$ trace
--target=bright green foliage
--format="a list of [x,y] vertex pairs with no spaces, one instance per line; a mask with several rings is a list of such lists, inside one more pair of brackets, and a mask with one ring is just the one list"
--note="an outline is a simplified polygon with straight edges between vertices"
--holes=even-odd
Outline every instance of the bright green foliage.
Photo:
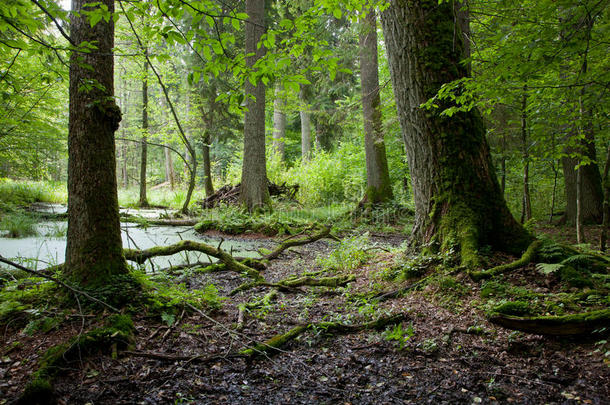
[[372,253],[366,249],[370,246],[368,233],[358,235],[342,240],[339,244],[339,246],[332,251],[328,257],[319,256],[317,262],[324,270],[331,271],[350,271],[355,269],[367,261],[371,257]]
[[1,236],[13,238],[19,238],[36,235],[38,232],[36,226],[36,218],[23,212],[14,212],[2,216],[0,222],[0,231],[5,231],[0,233]]
[[409,340],[414,336],[415,332],[412,324],[405,329],[403,328],[402,324],[397,324],[391,329],[386,330],[383,334],[383,338],[387,341],[394,341],[400,350],[404,349],[408,343]]

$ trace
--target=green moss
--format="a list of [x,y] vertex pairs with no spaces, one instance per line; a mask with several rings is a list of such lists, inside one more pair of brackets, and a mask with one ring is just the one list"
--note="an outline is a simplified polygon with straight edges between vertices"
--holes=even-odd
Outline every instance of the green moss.
[[561,281],[571,287],[580,288],[588,287],[591,288],[593,287],[593,281],[588,271],[579,271],[574,268],[570,266],[563,266],[560,270],[560,277]]
[[17,402],[18,405],[48,405],[55,404],[56,402],[53,386],[49,380],[44,378],[37,378],[29,382]]
[[532,313],[532,311],[529,303],[522,301],[513,301],[511,302],[507,302],[500,305],[495,308],[494,312],[506,315],[512,315],[521,316],[528,315]]

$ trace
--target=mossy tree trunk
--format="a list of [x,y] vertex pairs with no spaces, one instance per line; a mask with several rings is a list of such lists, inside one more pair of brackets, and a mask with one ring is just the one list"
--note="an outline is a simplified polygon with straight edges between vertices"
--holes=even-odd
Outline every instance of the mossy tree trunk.
[[364,120],[365,147],[367,178],[367,189],[365,198],[366,204],[378,204],[392,199],[393,197],[386,154],[382,124],[382,117],[380,107],[377,46],[377,20],[375,10],[370,8],[361,22],[361,31],[359,41],[361,76],[362,100]]
[[[92,52],[73,52],[70,61],[69,115],[68,164],[68,226],[65,269],[68,277],[83,285],[97,285],[106,283],[111,275],[127,273],[127,266],[123,253],[120,228],[117,191],[114,132],[118,129],[121,113],[113,98],[114,85],[113,68],[114,23],[112,19],[108,22],[103,19],[92,28],[85,15],[77,16],[87,0],[72,0],[72,7],[71,36],[76,44],[95,41],[97,49]],[[95,8],[106,6],[110,13],[114,12],[114,0],[102,0]],[[96,83],[86,90],[82,83]],[[86,10],[93,10],[90,5]]]
[[458,247],[463,265],[478,266],[478,248],[482,245],[490,245],[498,250],[519,253],[529,245],[531,237],[515,220],[507,207],[493,168],[483,122],[477,110],[455,113],[452,117],[441,116],[440,112],[451,105],[446,103],[436,110],[425,110],[419,106],[436,94],[441,85],[466,76],[466,67],[460,63],[463,55],[462,41],[454,39],[462,37],[459,25],[455,20],[452,3],[424,0],[415,1],[394,0],[381,16],[399,118],[407,148],[407,157],[411,174],[416,210],[413,235],[419,243],[436,242],[441,249]]
[[[244,155],[242,165],[241,190],[240,198],[249,211],[260,209],[267,205],[270,201],[266,168],[265,133],[265,85],[258,79],[256,86],[252,85],[249,80],[245,80],[246,108],[244,123]],[[251,55],[246,57],[246,65],[248,69],[252,69],[257,60],[263,57],[265,53],[264,46],[256,47],[265,30],[264,26],[265,0],[246,0],[246,12],[249,17],[245,27],[245,46],[246,54]]]

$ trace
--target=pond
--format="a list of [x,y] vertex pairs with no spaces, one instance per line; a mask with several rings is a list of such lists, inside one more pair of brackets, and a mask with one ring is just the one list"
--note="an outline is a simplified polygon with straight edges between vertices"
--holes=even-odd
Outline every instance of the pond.
[[[37,224],[37,235],[23,238],[14,238],[0,237],[0,255],[35,269],[40,269],[65,262],[67,221],[44,221]],[[169,245],[184,240],[192,240],[210,244],[217,248],[222,238],[197,234],[192,227],[180,226],[150,226],[146,228],[142,228],[132,223],[121,223],[123,246],[127,248],[144,250],[156,246]],[[182,252],[171,256],[160,257],[149,260],[145,265],[148,270],[158,269],[185,263],[192,263],[198,261],[209,262],[210,258],[206,255],[198,252]],[[260,257],[256,250],[264,245],[265,241],[259,240],[229,239],[225,237],[220,248],[240,257]],[[38,211],[45,212],[51,212],[58,213],[65,212],[65,207],[47,205]],[[148,218],[158,217],[158,209],[155,217],[151,209],[142,213]],[[140,215],[140,210],[128,209],[128,213],[132,215]]]

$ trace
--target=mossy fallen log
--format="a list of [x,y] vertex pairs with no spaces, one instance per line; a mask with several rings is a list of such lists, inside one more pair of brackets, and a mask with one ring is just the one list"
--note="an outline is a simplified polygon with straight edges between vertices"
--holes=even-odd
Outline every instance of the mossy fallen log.
[[264,281],[256,281],[242,284],[228,294],[232,296],[240,292],[246,291],[260,286],[276,288],[280,290],[294,290],[300,287],[306,286],[315,287],[327,287],[332,288],[343,287],[357,278],[353,275],[346,276],[326,277],[315,278],[310,276],[305,276],[294,278],[285,279],[275,283],[271,283]]
[[520,259],[509,263],[494,267],[490,269],[481,271],[474,271],[469,273],[471,278],[475,281],[479,281],[483,279],[487,279],[503,273],[515,270],[526,265],[535,260],[537,252],[543,242],[540,240],[536,240],[531,243]]
[[605,309],[590,312],[560,316],[519,317],[515,316],[497,314],[488,319],[493,323],[508,329],[521,331],[534,334],[558,336],[579,335],[585,335],[595,333],[606,333],[610,332],[610,309]]
[[268,260],[272,260],[277,258],[283,252],[287,249],[293,247],[305,245],[316,241],[325,238],[330,237],[330,227],[325,227],[318,232],[301,238],[289,239],[285,240],[270,253],[263,256],[263,259]]
[[268,354],[278,351],[288,343],[309,330],[323,330],[327,333],[340,334],[344,334],[355,333],[366,330],[380,330],[390,325],[394,325],[407,319],[407,315],[403,313],[386,317],[382,317],[376,320],[360,324],[349,325],[338,322],[317,322],[296,326],[285,333],[276,335],[263,343],[259,343],[254,346],[243,349],[239,353],[248,357],[254,357]]
[[264,280],[258,271],[242,263],[223,250],[204,243],[187,240],[184,240],[172,245],[154,247],[144,250],[124,249],[125,259],[141,264],[152,257],[163,256],[169,256],[184,251],[194,251],[201,252],[218,259],[227,266],[227,270],[237,272],[245,275],[256,280]]

